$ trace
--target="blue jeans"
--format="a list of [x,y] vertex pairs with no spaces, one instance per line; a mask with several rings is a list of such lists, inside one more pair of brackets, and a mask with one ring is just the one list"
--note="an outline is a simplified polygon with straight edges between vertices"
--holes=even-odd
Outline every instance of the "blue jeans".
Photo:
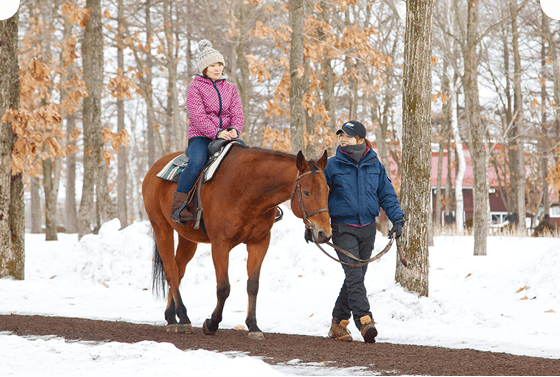
[[196,180],[202,171],[206,162],[209,157],[208,145],[212,141],[210,138],[200,137],[190,138],[188,146],[185,152],[189,158],[188,164],[187,165],[181,174],[179,179],[176,191],[179,192],[188,193],[192,188]]

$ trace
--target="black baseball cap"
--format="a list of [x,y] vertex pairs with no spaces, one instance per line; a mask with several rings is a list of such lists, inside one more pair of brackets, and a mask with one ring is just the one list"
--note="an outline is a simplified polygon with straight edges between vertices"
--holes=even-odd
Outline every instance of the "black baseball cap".
[[354,121],[349,121],[343,124],[342,128],[337,131],[335,135],[339,135],[342,132],[351,137],[355,137],[357,136],[364,139],[366,138],[366,130],[362,123],[352,120]]

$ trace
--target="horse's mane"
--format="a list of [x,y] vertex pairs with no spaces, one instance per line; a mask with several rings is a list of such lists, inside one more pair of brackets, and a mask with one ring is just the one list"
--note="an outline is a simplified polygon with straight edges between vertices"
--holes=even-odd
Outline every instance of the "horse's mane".
[[[272,156],[285,157],[296,158],[296,155],[280,151],[269,149],[257,147],[250,147],[251,150],[253,150],[264,153],[274,155]],[[310,165],[312,170],[311,176],[313,176],[318,169],[317,163],[318,159],[311,159],[307,161]]]
[[253,150],[261,152],[278,156],[289,157],[296,158],[296,155],[280,151],[269,149],[257,147],[250,147],[251,150]]

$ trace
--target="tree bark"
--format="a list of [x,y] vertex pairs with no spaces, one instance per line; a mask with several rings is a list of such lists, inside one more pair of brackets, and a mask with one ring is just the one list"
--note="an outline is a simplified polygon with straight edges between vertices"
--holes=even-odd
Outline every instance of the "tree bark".
[[[117,192],[117,216],[120,220],[121,228],[124,228],[128,226],[127,204],[127,181],[128,183],[126,165],[128,148],[120,145],[118,155]],[[124,40],[124,21],[124,7],[123,0],[118,0],[118,30],[117,53],[117,63],[119,72],[124,73],[124,45],[122,44]],[[125,128],[125,120],[124,101],[121,99],[117,99],[117,129],[120,134]]]
[[[507,140],[507,151],[508,161],[504,168],[504,181],[507,202],[506,200],[505,205],[508,213],[512,213],[516,211],[517,186],[513,183],[517,181],[517,164],[516,143],[517,131],[514,125],[514,99],[511,94],[511,84],[510,57],[509,50],[510,46],[508,38],[506,34],[503,39],[504,53],[504,65],[506,85],[505,91],[506,101],[505,116],[506,114]],[[509,183],[507,177],[509,171]]]
[[456,229],[459,234],[463,234],[464,230],[464,224],[463,211],[464,207],[463,194],[463,181],[466,170],[466,160],[464,154],[462,141],[458,126],[457,105],[457,93],[455,76],[450,69],[448,72],[450,82],[449,89],[449,99],[451,106],[450,112],[451,118],[451,127],[455,141],[458,168],[455,180],[455,194],[456,204],[455,202],[456,214],[455,218],[456,222]]
[[30,203],[31,227],[31,233],[37,234],[42,232],[42,211],[40,191],[40,186],[41,186],[39,177],[30,177],[30,189],[31,199]]
[[512,20],[512,40],[514,59],[514,68],[515,72],[514,79],[514,98],[515,126],[517,135],[516,142],[517,166],[515,167],[517,174],[516,184],[517,188],[516,209],[518,214],[519,224],[519,230],[526,234],[526,192],[525,188],[526,184],[524,136],[524,122],[523,105],[521,81],[522,68],[521,67],[521,60],[519,50],[519,37],[517,23],[517,15],[516,11],[517,5],[517,0],[510,0],[510,8],[512,15],[515,15]]
[[[548,42],[550,56],[552,60],[553,69],[554,93],[554,102],[556,105],[556,111],[554,123],[554,127],[556,131],[556,140],[560,142],[560,72],[560,63],[555,43],[551,32],[549,23],[548,16],[544,15],[543,18],[543,28],[546,34]],[[555,158],[557,165],[560,161],[560,158],[558,156]],[[556,193],[560,196],[560,190]]]
[[[152,85],[152,63],[151,52],[149,51],[146,56],[146,67],[147,71],[146,76],[145,93],[145,99],[147,103],[147,130],[148,152],[148,169],[155,163],[156,152],[155,154],[155,116],[153,108]],[[151,46],[150,38],[152,33],[151,14],[150,10],[151,6],[151,0],[146,0],[145,6],[146,16],[146,42],[147,46]]]
[[[543,184],[542,193],[543,197],[542,202],[543,210],[543,215],[550,215],[550,208],[549,187],[547,179],[548,173],[548,150],[549,146],[548,139],[547,111],[542,111],[542,126],[541,124],[542,133],[539,144],[542,155],[542,162],[541,166],[543,177]],[[543,33],[541,43],[541,62],[542,78],[543,82],[541,84],[541,105],[544,109],[547,100],[547,96],[545,76],[547,54],[546,43],[545,20],[547,16],[543,11],[541,12]]]
[[403,247],[406,259],[410,262],[408,267],[404,267],[397,260],[396,280],[405,288],[422,296],[429,296],[429,283],[428,279],[429,269],[428,251],[429,239],[428,225],[431,220],[431,184],[430,180],[431,168],[431,72],[433,32],[432,19],[434,7],[434,0],[409,0],[407,4],[406,17],[405,46],[403,72],[403,166],[401,199],[406,221],[403,237]]
[[[45,227],[46,241],[54,241],[58,240],[57,202],[59,186],[61,166],[61,158],[46,157],[42,162],[44,179],[43,181],[45,196]],[[45,146],[43,144],[43,152],[48,153]]]
[[[23,198],[24,188],[22,173],[13,174],[10,165],[13,150],[16,137],[13,131],[11,122],[0,122],[0,278],[11,277],[17,280],[23,280],[25,276],[25,259],[24,238],[25,234],[24,211],[24,202]],[[19,11],[9,19],[0,21],[0,120],[4,115],[5,111],[9,109],[19,110],[20,104],[20,89],[18,51],[18,26]]]
[[[73,153],[66,157],[66,187],[65,210],[65,225],[67,233],[78,233],[78,222],[76,198],[76,154]],[[66,117],[67,137],[67,143],[69,144],[76,145],[76,141],[70,141],[70,133],[73,132],[76,126],[76,114],[71,114]]]
[[247,40],[248,24],[246,20],[246,12],[249,5],[246,5],[244,1],[239,1],[239,4],[235,7],[240,33],[239,40],[235,50],[236,54],[237,64],[239,71],[238,88],[244,114],[244,128],[245,132],[248,132],[250,127],[249,106],[249,101],[251,90],[250,75],[247,61],[245,57],[245,45]]
[[299,74],[299,68],[303,69],[304,28],[304,13],[303,0],[289,0],[289,20],[292,31],[291,38],[291,44],[289,68],[290,70],[290,129],[292,145],[292,151],[296,153],[304,150],[303,133],[303,126],[305,123],[305,118],[303,104],[304,85],[303,76]]
[[[321,61],[321,68],[323,88],[323,101],[325,108],[328,112],[329,120],[325,122],[326,129],[332,132],[336,132],[336,105],[334,87],[334,71],[332,65],[332,59],[329,58],[330,48]],[[330,1],[322,3],[323,12],[320,14],[320,18],[323,22],[330,23],[332,11],[332,5]],[[319,39],[323,42],[326,38],[326,33],[319,27],[318,32]],[[329,154],[335,154],[337,146],[334,142],[329,151]]]
[[93,209],[93,196],[95,187],[96,200],[98,204],[102,223],[114,218],[114,211],[108,188],[108,177],[106,164],[103,158],[103,148],[104,142],[102,134],[101,107],[103,84],[103,40],[101,16],[101,0],[87,0],[86,7],[91,9],[91,17],[87,23],[84,35],[83,50],[83,66],[84,78],[88,91],[88,95],[84,100],[83,112],[84,134],[84,180],[82,192],[82,200],[80,205],[78,233],[80,238],[91,232],[91,217]]
[[484,139],[486,134],[484,126],[481,121],[478,81],[478,55],[477,48],[479,35],[478,28],[479,22],[478,18],[479,0],[467,0],[467,42],[463,52],[465,71],[463,88],[464,86],[467,119],[470,139],[469,143],[473,168],[474,223],[473,227],[474,237],[474,255],[487,255],[487,238],[489,229],[488,218],[489,214],[488,203],[488,192],[486,154]]

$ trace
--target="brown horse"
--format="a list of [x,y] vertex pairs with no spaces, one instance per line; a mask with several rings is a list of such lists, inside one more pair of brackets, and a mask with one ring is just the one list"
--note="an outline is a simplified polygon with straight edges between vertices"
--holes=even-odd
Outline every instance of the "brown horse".
[[[320,159],[307,161],[300,150],[297,156],[258,148],[246,148],[234,145],[212,179],[201,187],[201,194],[205,232],[202,228],[195,230],[192,221],[184,226],[177,225],[170,218],[172,195],[176,188],[176,183],[165,181],[156,177],[157,173],[172,159],[181,153],[166,155],[156,162],[148,172],[143,182],[142,191],[145,208],[152,226],[155,238],[154,283],[161,274],[162,266],[169,289],[168,301],[165,316],[168,323],[167,330],[183,333],[192,333],[192,326],[179,291],[179,286],[187,264],[194,256],[198,243],[210,243],[217,284],[217,304],[211,316],[203,323],[203,332],[208,335],[214,335],[221,321],[224,304],[230,293],[230,285],[228,275],[229,253],[237,244],[246,243],[248,252],[247,265],[248,280],[247,289],[249,300],[246,322],[251,339],[265,339],[256,322],[256,298],[258,293],[260,269],[270,243],[271,233],[278,205],[290,199],[293,213],[307,222],[306,226],[312,228],[314,239],[318,242],[327,242],[331,236],[330,218],[327,210],[328,202],[328,187],[322,170],[326,167],[327,157],[326,150]],[[178,246],[174,253],[173,229],[178,233]]]

